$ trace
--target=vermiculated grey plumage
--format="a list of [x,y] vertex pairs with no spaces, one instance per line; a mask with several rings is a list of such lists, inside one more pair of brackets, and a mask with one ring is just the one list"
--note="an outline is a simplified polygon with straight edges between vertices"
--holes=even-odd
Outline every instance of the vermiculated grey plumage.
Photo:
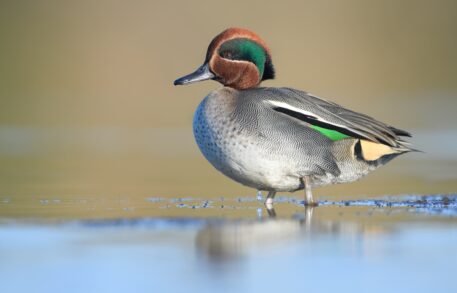
[[261,88],[252,90],[258,91],[258,95],[264,95],[269,100],[283,101],[295,107],[311,112],[317,116],[335,125],[340,125],[355,134],[372,141],[384,143],[392,147],[401,148],[405,147],[402,142],[397,133],[401,133],[401,135],[408,134],[406,131],[400,130],[372,118],[364,114],[347,109],[333,102],[325,100],[298,90],[289,88]]
[[297,90],[286,88],[257,88],[240,91],[225,87],[212,92],[201,102],[194,116],[194,132],[197,143],[205,157],[212,163],[214,167],[229,177],[243,184],[260,190],[279,191],[294,191],[303,188],[302,177],[310,176],[313,186],[354,181],[378,167],[384,161],[369,162],[356,156],[355,148],[358,138],[350,138],[334,141],[313,128],[306,122],[275,110],[276,105],[284,105],[292,109],[302,110],[329,124],[344,128],[355,136],[376,142],[380,142],[399,150],[397,154],[411,150],[398,136],[408,132],[399,130],[365,115],[348,110],[340,106]]

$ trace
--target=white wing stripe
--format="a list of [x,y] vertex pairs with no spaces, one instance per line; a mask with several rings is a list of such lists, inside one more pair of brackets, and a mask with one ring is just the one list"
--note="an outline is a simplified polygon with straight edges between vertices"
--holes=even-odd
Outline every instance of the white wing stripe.
[[296,112],[309,116],[313,117],[317,117],[318,121],[332,125],[338,126],[338,127],[342,128],[347,129],[347,127],[343,125],[330,122],[327,121],[318,116],[314,113],[309,112],[299,108],[293,106],[289,104],[284,102],[271,100],[267,100],[270,104],[275,105],[274,106],[283,108]]

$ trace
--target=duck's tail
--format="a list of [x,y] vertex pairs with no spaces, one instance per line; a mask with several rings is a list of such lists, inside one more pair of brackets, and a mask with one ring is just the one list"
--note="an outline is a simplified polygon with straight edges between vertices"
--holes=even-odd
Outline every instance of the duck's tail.
[[[354,153],[357,158],[368,162],[369,163],[381,164],[383,165],[399,155],[410,152],[423,152],[419,150],[412,147],[411,143],[402,139],[398,137],[395,142],[396,142],[396,146],[388,146],[388,145],[363,139],[359,139],[356,143],[354,147]],[[412,137],[408,132],[393,128],[391,129],[399,136],[405,136]]]

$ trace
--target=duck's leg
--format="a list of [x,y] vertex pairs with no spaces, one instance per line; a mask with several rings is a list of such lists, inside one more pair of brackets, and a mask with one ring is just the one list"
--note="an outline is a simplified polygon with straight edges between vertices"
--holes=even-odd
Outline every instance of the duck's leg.
[[272,204],[269,205],[268,204],[266,209],[269,217],[270,218],[274,218],[276,217],[276,213],[274,208]]
[[272,207],[272,205],[274,201],[274,197],[276,193],[276,191],[269,191],[265,202],[265,207],[266,205],[267,209],[271,209]]
[[315,203],[313,198],[311,186],[311,180],[309,176],[304,176],[303,179],[305,194],[305,198],[304,205],[307,206],[317,206],[317,203]]

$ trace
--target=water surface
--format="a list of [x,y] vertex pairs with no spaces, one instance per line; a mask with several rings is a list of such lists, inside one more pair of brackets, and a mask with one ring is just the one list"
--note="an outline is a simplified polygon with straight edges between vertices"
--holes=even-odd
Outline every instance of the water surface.
[[[48,212],[46,217],[39,217],[38,206],[29,211],[33,217],[2,217],[0,224],[0,258],[1,292],[101,292],[186,292],[190,290],[201,292],[249,292],[286,290],[383,292],[387,291],[454,292],[457,288],[452,278],[457,266],[457,195],[421,196],[382,197],[376,200],[321,201],[318,208],[304,208],[299,197],[280,196],[274,210],[267,210],[257,197],[219,198],[214,199],[149,197],[142,198],[146,211],[136,211],[137,202],[124,198],[115,199],[41,200],[39,204]],[[52,209],[60,206],[65,210],[73,205],[73,209],[87,209],[85,217],[62,216]],[[1,206],[12,204],[12,200],[2,197]]]

